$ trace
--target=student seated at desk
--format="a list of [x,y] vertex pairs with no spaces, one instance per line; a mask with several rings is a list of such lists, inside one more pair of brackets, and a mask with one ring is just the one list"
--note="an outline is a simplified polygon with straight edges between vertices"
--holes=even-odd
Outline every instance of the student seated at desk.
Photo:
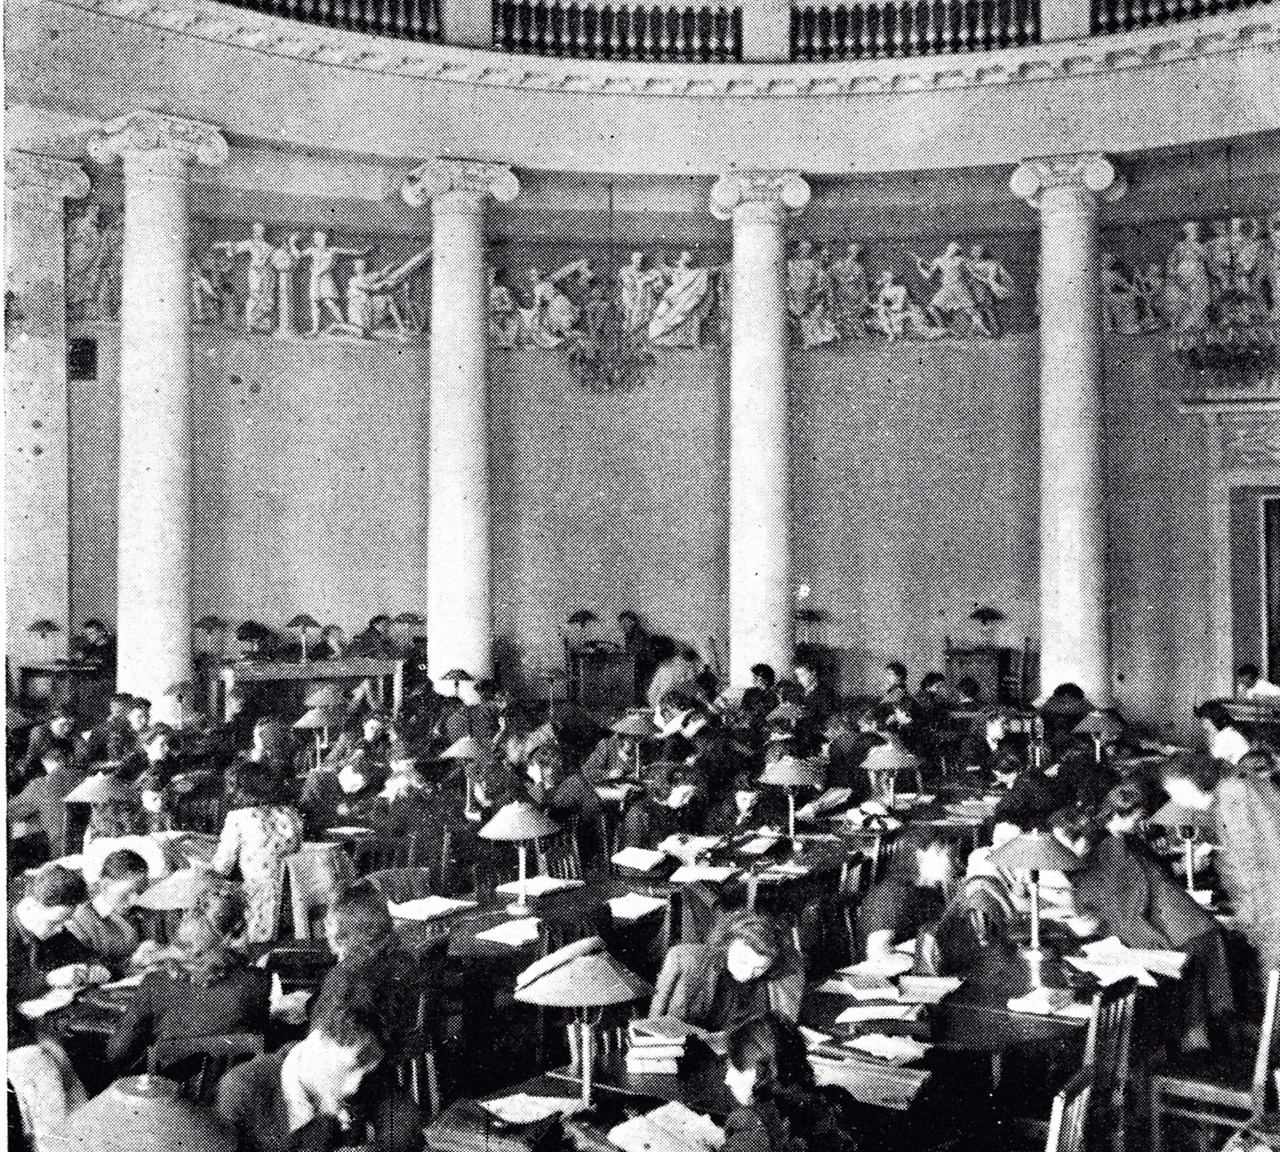
[[81,762],[88,765],[103,761],[123,761],[137,748],[137,734],[129,722],[129,712],[133,699],[130,693],[115,693],[108,699],[108,715],[106,719],[83,734],[78,754]]
[[128,850],[119,850],[106,855],[98,879],[89,889],[88,899],[78,905],[67,922],[67,929],[91,951],[97,960],[107,967],[119,969],[127,963],[139,946],[140,934],[128,915],[136,899],[149,886],[148,864],[139,854]]
[[392,745],[389,755],[387,780],[363,814],[378,837],[385,839],[401,839],[416,835],[436,842],[443,825],[449,821],[450,815],[442,799],[423,777],[416,756],[402,744]]
[[581,771],[570,771],[565,764],[562,750],[558,742],[549,741],[539,745],[529,756],[525,769],[524,790],[529,800],[546,811],[557,820],[577,819],[580,823],[592,820],[601,812],[600,799]]
[[69,763],[75,762],[78,751],[73,733],[75,718],[70,711],[59,709],[45,723],[37,725],[31,730],[27,752],[15,766],[9,776],[10,791],[18,790],[33,778],[38,778],[44,753],[51,748],[56,748],[63,752]]
[[736,775],[729,790],[718,799],[712,801],[705,825],[706,834],[713,836],[732,836],[763,827],[785,829],[788,822],[788,807],[785,794],[782,789],[761,785],[754,773],[743,771]]
[[1010,823],[1022,829],[1037,827],[1064,803],[1056,787],[1054,780],[1025,761],[1018,752],[1002,751],[992,759],[990,766],[993,779],[991,792],[1000,797],[991,818],[997,823]]
[[391,621],[389,616],[380,613],[371,619],[366,629],[356,635],[349,644],[344,655],[351,657],[386,659],[397,659],[400,654],[399,647],[391,635]]
[[770,1011],[794,1023],[798,1018],[805,988],[804,964],[778,925],[768,917],[745,910],[728,915],[712,931],[705,944],[675,944],[668,951],[658,977],[649,1013],[650,1017],[673,1016],[714,1033],[726,1031],[751,1018]]
[[107,1056],[122,1076],[138,1069],[150,1045],[168,1039],[239,1032],[264,1033],[269,1019],[269,981],[264,971],[249,966],[243,954],[229,947],[218,927],[202,912],[190,911],[184,915],[176,933],[171,954],[161,968],[146,973],[122,1020],[107,1041]]
[[773,667],[766,663],[759,663],[752,666],[751,671],[753,682],[744,692],[740,707],[751,729],[758,735],[762,731],[766,717],[778,707],[780,702],[776,689],[777,676]]
[[[327,1152],[353,1142],[385,1152],[417,1152],[423,1146],[422,1120],[414,1103],[399,1092],[385,1097],[371,1115],[360,1112],[356,1102],[362,1083],[385,1059],[368,1006],[371,994],[345,985],[339,990],[318,996],[306,1038],[271,1055],[259,1056],[230,1070],[218,1084],[216,1112],[236,1133],[239,1152]],[[365,1141],[366,1125],[372,1125],[372,1141]]]
[[1025,737],[1010,732],[1010,716],[1004,708],[991,708],[977,719],[962,742],[957,758],[964,772],[976,774],[973,784],[983,787],[995,782],[993,767],[1001,753],[1012,753],[1020,759],[1025,759],[1027,741]]
[[69,764],[65,751],[52,745],[42,754],[41,765],[44,774],[31,782],[16,796],[8,802],[8,816],[11,829],[15,821],[25,821],[28,825],[28,836],[42,836],[45,841],[46,856],[61,857],[68,853],[65,837],[66,823],[66,808],[63,800],[84,780],[83,774]]
[[345,732],[340,735],[324,758],[323,767],[333,770],[340,768],[346,762],[358,756],[368,760],[385,764],[391,741],[390,731],[391,719],[386,713],[372,712],[362,719],[358,732]]
[[72,927],[70,922],[78,907],[88,899],[88,890],[82,875],[58,864],[47,864],[28,880],[26,893],[14,906],[11,914],[10,941],[25,957],[10,952],[10,980],[21,970],[31,976],[32,988],[10,989],[11,1000],[17,993],[36,995],[43,991],[43,973],[72,964],[94,963],[97,958],[89,945]]
[[141,752],[135,752],[125,763],[121,771],[134,780],[148,824],[149,832],[167,831],[175,798],[173,788],[175,778],[181,775],[185,766],[175,749],[175,733],[167,724],[155,724],[141,735]]
[[947,905],[948,895],[959,872],[958,846],[955,840],[935,830],[908,828],[901,833],[883,878],[870,889],[858,910],[857,922],[859,947],[868,960],[884,959],[892,954],[894,945],[913,938],[921,927],[940,919]]
[[725,1123],[725,1142],[719,1152],[856,1152],[858,1144],[851,1122],[843,1113],[840,1089],[817,1089],[802,1038],[794,1024],[771,1013],[741,1024],[728,1034],[725,1082],[738,1104]]

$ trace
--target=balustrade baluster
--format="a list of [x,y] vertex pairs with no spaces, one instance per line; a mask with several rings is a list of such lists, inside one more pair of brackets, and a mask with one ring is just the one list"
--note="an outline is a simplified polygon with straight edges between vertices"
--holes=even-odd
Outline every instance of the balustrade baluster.
[[838,3],[832,13],[832,58],[837,59],[846,59],[849,49],[848,37],[849,29],[848,10],[844,3]]
[[695,59],[705,63],[712,59],[712,29],[713,19],[711,10],[705,6],[695,9]]
[[975,51],[977,47],[977,33],[979,0],[961,0],[963,25],[962,51],[971,52]]
[[742,24],[743,16],[741,7],[727,8],[728,26],[728,37],[726,43],[726,62],[734,62],[741,61],[742,55]]
[[959,52],[961,48],[963,29],[963,0],[944,0],[946,12],[947,51],[954,54]]
[[547,31],[547,50],[549,54],[558,57],[565,56],[565,35],[566,9],[564,0],[551,0],[548,16]]
[[1137,19],[1137,0],[1121,0],[1120,23],[1120,29],[1125,31],[1133,29],[1136,25]]
[[898,14],[893,0],[881,0],[881,17],[883,33],[883,43],[882,54],[886,57],[892,57],[897,55],[897,45],[898,33],[897,18]]
[[681,59],[688,60],[694,59],[693,43],[694,39],[694,14],[692,8],[687,8],[680,14],[679,29],[679,43],[678,50]]
[[867,57],[878,58],[883,54],[883,44],[881,30],[881,11],[878,4],[872,0],[862,6],[865,20],[866,48]]
[[983,50],[990,50],[996,46],[996,9],[995,0],[980,0],[980,42]]
[[386,0],[369,0],[368,9],[368,30],[375,35],[386,35]]
[[630,20],[630,9],[625,5],[619,5],[615,10],[614,16],[615,26],[615,58],[625,60],[634,59],[631,49]]
[[637,59],[643,60],[652,58],[651,43],[649,32],[649,23],[647,10],[641,5],[637,5],[633,14],[633,38]]
[[722,5],[710,9],[709,37],[710,41],[710,59],[714,62],[724,62],[728,57],[728,12]]
[[816,7],[806,7],[803,14],[804,28],[805,58],[810,61],[817,60],[819,56],[818,21],[818,11]]
[[931,8],[927,0],[917,0],[914,6],[913,19],[914,40],[910,46],[909,53],[916,56],[927,55],[929,51],[930,35],[930,22]]
[[606,3],[599,8],[596,58],[608,60],[612,58],[613,14],[612,7]]
[[663,11],[656,6],[650,8],[648,14],[648,28],[649,54],[652,59],[659,60],[664,59],[664,40],[665,36]]
[[663,46],[664,58],[671,60],[679,60],[678,51],[679,29],[679,11],[672,6],[664,11],[664,35]]
[[817,7],[815,11],[815,29],[814,50],[815,58],[819,60],[825,60],[829,58],[830,52],[830,11],[825,7]]

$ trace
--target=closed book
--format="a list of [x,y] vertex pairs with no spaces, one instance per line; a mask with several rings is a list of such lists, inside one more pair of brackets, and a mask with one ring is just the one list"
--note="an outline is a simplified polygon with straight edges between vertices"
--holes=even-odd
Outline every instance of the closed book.
[[636,1075],[679,1075],[679,1061],[675,1059],[655,1060],[633,1060],[628,1056],[626,1067],[629,1073]]

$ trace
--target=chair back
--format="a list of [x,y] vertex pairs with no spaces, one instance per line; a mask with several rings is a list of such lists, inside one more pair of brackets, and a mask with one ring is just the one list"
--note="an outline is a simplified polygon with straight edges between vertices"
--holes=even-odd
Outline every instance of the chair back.
[[284,857],[281,870],[282,897],[280,907],[288,906],[292,914],[294,939],[307,940],[313,937],[312,922],[315,913],[326,908],[333,895],[356,878],[350,857],[339,845],[325,842],[305,842],[302,850]]
[[148,1052],[148,1074],[164,1075],[176,1072],[182,1086],[182,1094],[195,1103],[208,1106],[213,1104],[218,1082],[229,1069],[265,1052],[262,1035],[247,1033],[230,1033],[200,1037],[183,1037],[158,1041]]
[[273,985],[278,976],[280,984],[280,991],[284,994],[302,990],[317,991],[334,962],[334,956],[325,948],[308,943],[303,945],[293,944],[283,944],[272,947],[265,960],[264,971]]
[[1084,1068],[1091,1077],[1090,1113],[1092,1129],[1090,1137],[1100,1144],[1102,1131],[1110,1131],[1113,1148],[1125,1147],[1125,1103],[1128,1084],[1130,1049],[1135,1004],[1137,996],[1137,980],[1131,977],[1101,989],[1094,997],[1085,1047]]
[[415,867],[419,862],[419,841],[416,833],[402,838],[371,838],[358,841],[354,844],[353,859],[356,875],[364,877],[376,872]]
[[1280,1002],[1280,969],[1272,969],[1268,976],[1263,1018],[1259,1038],[1259,1044],[1255,1060],[1251,1084],[1252,1114],[1254,1118],[1260,1117],[1266,1110],[1267,1094],[1277,1027],[1278,1002]]
[[582,880],[583,872],[576,827],[569,827],[555,834],[538,840],[536,846],[539,870],[541,874],[559,879],[570,880]]
[[1086,1124],[1093,1085],[1089,1070],[1082,1067],[1056,1095],[1053,1101],[1046,1144],[1046,1152],[1086,1152]]
[[373,871],[365,877],[388,902],[403,903],[412,900],[423,899],[436,893],[436,887],[431,869],[426,867],[410,867]]
[[881,831],[876,833],[873,843],[871,857],[870,884],[874,885],[883,879],[898,850],[899,840],[892,832]]
[[219,778],[215,786],[198,786],[193,791],[176,796],[171,810],[171,830],[186,831],[216,835],[220,832],[227,812],[228,803]]

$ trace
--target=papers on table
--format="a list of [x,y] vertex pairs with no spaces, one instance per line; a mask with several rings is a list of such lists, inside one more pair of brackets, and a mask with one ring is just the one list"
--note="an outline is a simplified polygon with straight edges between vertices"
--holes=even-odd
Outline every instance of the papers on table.
[[898,988],[886,979],[880,978],[853,977],[837,974],[813,990],[823,993],[849,996],[862,1001],[872,1000],[897,1001],[899,997]]
[[930,1049],[930,1045],[906,1037],[890,1036],[878,1033],[874,1033],[844,1041],[844,1046],[892,1064],[902,1064],[921,1059]]
[[594,790],[603,802],[621,804],[636,791],[643,791],[642,786],[628,781],[614,783],[607,783],[596,785]]
[[1188,960],[1188,953],[1170,950],[1129,948],[1113,936],[1082,946],[1081,951],[1092,960],[1119,963],[1132,963],[1140,965],[1152,974],[1175,978],[1180,976]]
[[672,882],[683,883],[703,882],[710,883],[723,883],[736,874],[738,869],[729,865],[707,865],[683,864],[671,877]]
[[823,814],[835,811],[843,807],[851,800],[853,793],[852,788],[828,788],[820,796],[797,809],[796,816],[798,820],[812,820]]
[[636,847],[628,847],[616,853],[610,858],[615,865],[636,871],[649,872],[663,863],[668,858],[664,852]]
[[615,920],[634,921],[666,907],[666,901],[659,898],[647,896],[638,893],[630,892],[620,897],[611,898],[608,902]]
[[815,1047],[821,1045],[830,1043],[834,1037],[807,1027],[803,1025],[799,1025],[798,1030],[807,1047]]
[[1075,1003],[1071,990],[1059,989],[1038,988],[1024,996],[1010,999],[1007,1003],[1009,1010],[1015,1013],[1088,1020],[1091,1015],[1090,1005]]
[[[535,897],[559,891],[583,887],[584,880],[564,879],[542,875],[527,878],[525,885],[526,896]],[[520,885],[518,880],[497,885],[496,892],[506,895],[519,895]]]
[[723,844],[723,838],[682,834],[673,834],[662,841],[658,846],[659,850],[687,864],[693,864],[700,858]]
[[895,952],[882,958],[871,959],[840,969],[838,974],[857,977],[877,977],[889,979],[899,976],[910,971],[914,964],[913,957]]
[[838,1086],[849,1092],[859,1102],[875,1106],[901,1110],[909,1108],[922,1086],[930,1079],[931,1073],[925,1070],[890,1066],[851,1053],[838,1057],[815,1053],[809,1053],[809,1061],[818,1086]]
[[737,851],[745,855],[762,855],[777,846],[780,837],[773,834],[760,834],[740,846]]
[[371,828],[362,826],[339,826],[337,827],[332,827],[326,830],[328,834],[342,836],[350,836],[367,835],[371,834],[373,830]]
[[415,921],[427,921],[451,914],[461,910],[478,906],[476,901],[450,898],[434,895],[428,897],[406,901],[401,903],[389,902],[388,906],[392,916],[399,919]]
[[725,1133],[708,1117],[694,1112],[679,1102],[671,1102],[646,1115],[634,1118],[616,1126],[608,1132],[608,1139],[625,1152],[714,1152],[724,1144]]
[[46,974],[46,981],[52,988],[65,989],[77,989],[105,984],[111,980],[111,974],[104,966],[94,963],[79,963],[65,965],[52,970]]
[[962,978],[952,977],[916,976],[903,974],[898,983],[900,998],[904,1003],[937,1004],[946,996],[958,989],[963,982]]
[[104,991],[121,990],[139,986],[147,973],[139,972],[132,975],[100,985]]
[[705,1038],[708,1034],[704,1029],[675,1017],[665,1016],[633,1020],[629,1024],[629,1033],[633,1043],[651,1042],[656,1043],[664,1043],[675,1040],[682,1040],[690,1036]]
[[517,949],[538,940],[540,920],[536,917],[528,917],[508,921],[490,929],[476,933],[477,940],[506,944]]
[[1157,987],[1157,982],[1147,969],[1135,963],[1115,963],[1090,959],[1086,957],[1068,956],[1064,960],[1081,971],[1093,975],[1104,985],[1110,985],[1132,977],[1142,986]]
[[643,1027],[644,1021],[632,1021],[629,1030],[629,1044],[626,1056],[626,1068],[629,1073],[640,1075],[677,1075],[679,1071],[679,1062],[685,1054],[688,1035],[662,1036],[654,1035]]
[[481,1106],[501,1121],[511,1124],[530,1124],[539,1122],[556,1115],[572,1115],[585,1107],[579,1099],[534,1096],[526,1093],[516,1093],[502,1098],[480,1102]]
[[860,1004],[849,1007],[836,1018],[835,1024],[859,1024],[874,1021],[916,1022],[921,1019],[923,1010],[921,1005],[878,1003],[876,1004]]
[[19,1005],[19,1011],[29,1019],[36,1019],[67,1006],[75,999],[76,991],[68,988],[54,988],[41,997],[27,1001]]

